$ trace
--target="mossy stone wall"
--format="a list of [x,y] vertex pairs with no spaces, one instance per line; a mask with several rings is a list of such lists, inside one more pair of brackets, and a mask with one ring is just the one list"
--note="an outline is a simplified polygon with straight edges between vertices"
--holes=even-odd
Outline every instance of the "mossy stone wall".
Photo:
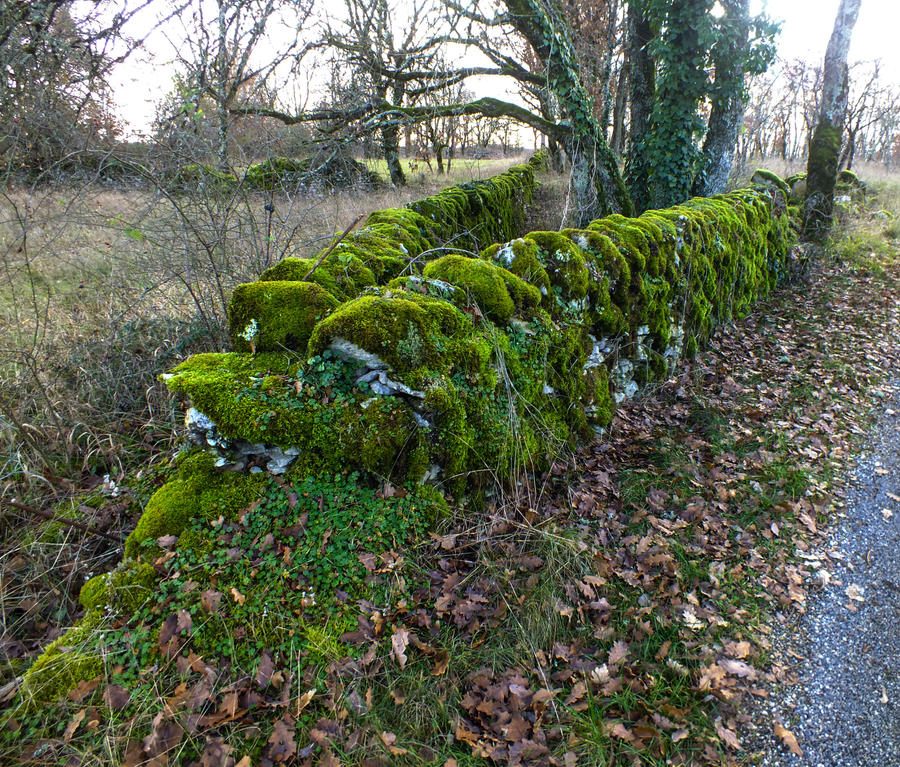
[[[593,222],[584,229],[530,233],[473,251],[433,246],[437,241],[477,240],[474,231],[507,232],[521,218],[516,198],[530,194],[534,169],[523,165],[477,187],[453,188],[404,209],[372,213],[371,224],[347,239],[345,261],[325,261],[317,283],[308,261],[287,261],[274,267],[256,283],[236,289],[231,315],[236,354],[192,358],[174,370],[169,384],[216,425],[199,440],[220,450],[225,463],[248,442],[296,452],[290,470],[312,473],[350,467],[399,483],[431,483],[454,498],[477,501],[520,466],[539,469],[563,447],[608,425],[617,403],[674,371],[680,358],[693,355],[719,323],[743,315],[786,274],[794,233],[785,198],[788,186],[773,173],[757,172],[756,187],[627,218],[617,214]],[[308,292],[331,300],[314,302],[300,298]],[[250,343],[260,356],[246,355]]]
[[[484,186],[497,191],[501,216],[491,221],[491,204],[469,206],[472,190],[442,192],[444,203],[373,213],[366,228],[348,239],[345,255],[314,280],[306,263],[279,264],[259,281],[237,291],[232,313],[235,353],[195,355],[167,375],[169,388],[192,403],[186,424],[201,451],[181,462],[172,480],[155,493],[126,545],[126,560],[119,575],[87,583],[83,597],[90,621],[110,610],[127,610],[145,584],[146,567],[159,553],[155,540],[177,535],[176,549],[200,558],[211,556],[206,520],[237,519],[275,479],[280,484],[307,483],[312,494],[339,476],[370,489],[406,486],[426,527],[437,516],[426,509],[446,509],[445,499],[475,506],[521,471],[540,471],[575,442],[607,427],[618,403],[673,372],[707,340],[717,324],[745,314],[788,273],[795,229],[780,184],[770,183],[629,218],[615,215],[560,232],[509,233],[522,214],[510,208],[534,184],[531,167],[512,173],[528,183],[516,192],[505,181]],[[64,648],[77,646],[75,634],[50,647],[29,673],[25,690],[37,699],[61,692],[99,669],[89,657],[75,653],[70,664],[63,664]],[[484,243],[475,231],[504,235],[479,251],[447,252],[452,220],[471,245]],[[368,509],[360,507],[353,529],[366,530]],[[303,296],[318,297],[312,310]],[[380,503],[396,501],[391,492]]]

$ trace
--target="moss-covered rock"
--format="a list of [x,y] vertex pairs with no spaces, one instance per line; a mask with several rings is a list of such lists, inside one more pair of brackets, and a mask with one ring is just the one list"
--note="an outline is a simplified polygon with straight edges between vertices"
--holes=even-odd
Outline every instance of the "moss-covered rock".
[[423,273],[425,278],[442,281],[461,288],[487,317],[497,323],[504,324],[510,319],[515,311],[527,311],[540,305],[541,295],[539,289],[521,279],[511,272],[485,260],[455,255],[449,255],[427,264]]
[[508,243],[491,245],[482,252],[482,257],[493,261],[537,288],[542,296],[549,298],[551,285],[549,276],[544,266],[538,258],[538,244],[532,239],[519,238]]
[[205,453],[196,453],[180,461],[175,478],[156,491],[149,501],[134,531],[128,536],[125,546],[125,557],[137,557],[143,542],[169,535],[179,536],[193,519],[214,519],[220,516],[228,520],[254,501],[264,479],[263,475],[244,474],[216,471],[214,464],[214,457]]
[[326,189],[348,188],[352,187],[373,188],[381,185],[382,181],[379,175],[345,153],[328,150],[317,156],[300,159],[284,157],[273,157],[249,167],[244,175],[243,183],[247,188],[264,191],[294,191],[298,186],[307,187],[322,187]]
[[213,191],[226,195],[233,194],[238,186],[238,181],[235,175],[228,171],[223,171],[207,164],[194,163],[183,166],[176,171],[172,177],[169,185],[176,190],[185,192],[198,191]]
[[788,200],[790,205],[801,205],[806,196],[807,188],[807,173],[794,173],[785,180],[789,187],[790,191]]
[[751,177],[751,183],[765,187],[771,187],[777,189],[784,195],[786,199],[790,196],[790,186],[779,176],[771,171],[763,169],[757,169]]
[[846,185],[855,189],[861,189],[865,188],[864,182],[851,170],[845,169],[838,172],[837,183]]
[[547,273],[550,281],[552,292],[561,308],[582,302],[587,295],[590,276],[588,271],[586,258],[580,247],[569,238],[559,232],[532,232],[524,238],[537,246],[537,258]]
[[374,273],[356,256],[329,257],[316,267],[317,261],[311,258],[287,257],[263,272],[259,277],[260,281],[305,281],[317,284],[341,302],[354,298],[366,288],[376,284]]
[[[460,345],[475,332],[471,320],[449,302],[416,293],[398,293],[387,295],[367,295],[346,303],[315,327],[309,346],[310,355],[318,355],[329,349],[375,367],[384,365],[401,374],[416,371],[446,371],[456,363],[465,362],[469,356]],[[474,373],[484,365],[479,361]]]
[[320,285],[310,282],[288,281],[267,281],[239,285],[234,289],[229,305],[229,334],[234,347],[238,352],[291,350],[304,352],[315,324],[339,306],[339,301]]
[[97,630],[102,622],[98,612],[89,612],[79,624],[48,645],[24,675],[19,693],[26,705],[35,706],[50,702],[65,695],[81,681],[93,679],[103,672],[102,659],[92,650],[91,633]]
[[79,595],[79,601],[87,612],[95,610],[112,610],[118,614],[129,615],[144,603],[153,593],[153,587],[157,580],[157,576],[153,566],[147,563],[127,562],[111,572],[95,576],[84,584]]

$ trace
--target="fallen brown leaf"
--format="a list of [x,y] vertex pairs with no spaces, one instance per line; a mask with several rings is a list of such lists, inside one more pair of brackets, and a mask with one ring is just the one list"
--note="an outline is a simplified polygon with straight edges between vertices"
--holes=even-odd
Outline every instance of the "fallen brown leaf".
[[82,709],[74,714],[72,718],[67,725],[64,731],[63,738],[64,742],[68,743],[71,739],[79,725],[86,715],[86,710]]
[[402,668],[406,665],[408,658],[405,652],[409,644],[409,633],[407,629],[401,627],[395,628],[391,640],[391,654]]
[[779,723],[774,724],[774,732],[784,743],[789,748],[791,752],[798,756],[803,756],[803,752],[798,743],[797,739],[792,731],[787,729]]
[[287,715],[275,722],[273,731],[264,750],[265,755],[274,762],[286,762],[296,753],[297,748],[294,736],[294,720]]
[[104,700],[111,710],[119,710],[125,707],[130,701],[130,691],[123,687],[116,685],[108,685],[105,689],[103,695]]

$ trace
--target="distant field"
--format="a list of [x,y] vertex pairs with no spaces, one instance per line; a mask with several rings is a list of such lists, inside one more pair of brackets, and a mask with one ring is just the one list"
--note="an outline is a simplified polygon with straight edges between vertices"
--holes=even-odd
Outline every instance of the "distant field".
[[[426,164],[419,162],[417,171],[410,171],[410,163],[416,163],[414,158],[401,158],[401,163],[411,188],[430,188],[436,186],[441,187],[489,177],[505,171],[509,167],[526,159],[527,155],[523,154],[504,158],[481,159],[455,158],[451,161],[450,172],[444,175],[438,175],[435,160],[431,160],[432,171]],[[389,176],[386,160],[381,159],[370,159],[364,161],[367,166],[387,180]]]
[[[750,178],[757,168],[765,168],[785,178],[795,173],[806,173],[806,159],[790,160],[784,160],[779,157],[773,158],[752,158],[746,163],[745,167],[732,178],[731,187],[738,188],[749,183]],[[864,181],[884,181],[897,182],[900,177],[900,168],[886,168],[883,162],[860,162],[855,164],[852,170]]]

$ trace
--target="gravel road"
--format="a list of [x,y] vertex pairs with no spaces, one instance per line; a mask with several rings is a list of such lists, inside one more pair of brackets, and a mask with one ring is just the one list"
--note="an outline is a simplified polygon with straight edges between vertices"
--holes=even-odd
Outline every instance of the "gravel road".
[[[784,662],[799,679],[798,683],[778,686],[753,715],[751,762],[769,767],[900,767],[900,386],[894,387],[892,396],[876,405],[879,418],[848,479],[845,515],[835,527],[827,547],[833,580],[813,598],[795,633],[780,643]],[[776,721],[794,733],[804,756],[794,755],[773,732]]]

